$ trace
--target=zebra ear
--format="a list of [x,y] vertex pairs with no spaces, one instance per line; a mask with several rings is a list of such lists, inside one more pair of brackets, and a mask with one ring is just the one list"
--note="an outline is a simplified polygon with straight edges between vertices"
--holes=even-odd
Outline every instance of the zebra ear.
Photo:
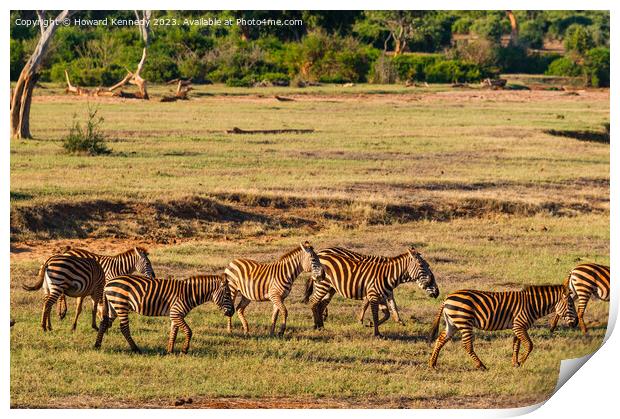
[[300,243],[301,248],[305,251],[308,252],[310,252],[312,249],[312,247],[308,241],[303,242],[305,243]]

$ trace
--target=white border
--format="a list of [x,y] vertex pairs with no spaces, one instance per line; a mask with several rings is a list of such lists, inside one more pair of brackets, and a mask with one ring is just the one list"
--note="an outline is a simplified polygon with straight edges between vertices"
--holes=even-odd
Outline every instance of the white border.
[[[611,27],[616,28],[618,24],[616,3],[598,0],[582,1],[483,1],[479,0],[464,2],[436,0],[431,3],[421,3],[389,0],[380,2],[364,0],[352,2],[317,0],[312,1],[276,0],[268,2],[253,0],[230,0],[225,3],[208,2],[198,3],[184,0],[170,1],[126,1],[110,0],[105,3],[73,0],[54,3],[25,0],[4,9],[4,22],[8,22],[10,9],[51,9],[72,8],[76,9],[113,10],[152,8],[161,10],[166,9],[287,10],[329,10],[416,9],[500,9],[533,10],[548,9],[571,10],[588,9],[611,10]],[[607,342],[589,359],[587,368],[582,368],[550,399],[539,408],[475,410],[356,410],[354,414],[360,418],[386,414],[399,417],[414,415],[418,417],[450,417],[457,416],[461,418],[500,417],[519,415],[532,411],[532,417],[545,417],[551,415],[563,415],[568,417],[610,415],[617,397],[617,385],[620,369],[618,358],[620,351],[620,340],[617,333],[611,334],[618,311],[618,285],[613,281]],[[3,410],[15,417],[26,417],[32,414],[67,418],[83,416],[86,412],[78,410],[9,410],[9,382],[9,329],[6,325],[9,319],[10,234],[9,217],[10,164],[8,111],[1,116],[4,131],[3,151],[0,155],[0,194],[2,201],[0,208],[0,234],[3,239],[0,252],[0,267],[4,275],[4,289],[0,296],[3,309],[0,318],[0,338],[5,343],[2,347],[2,362],[1,401]],[[170,416],[207,415],[218,417],[241,417],[248,414],[260,418],[288,417],[292,415],[337,416],[353,413],[349,410],[254,410],[250,412],[242,410],[175,410],[90,410],[86,414],[95,417],[150,415],[157,418]],[[617,257],[618,208],[612,199],[610,216],[611,224],[611,259],[615,261]],[[612,140],[611,153],[611,165],[612,171],[611,196],[616,197],[618,193],[616,181],[617,175],[618,152]],[[615,126],[618,98],[614,88],[611,92],[611,120]],[[612,70],[618,70],[618,58],[615,50],[612,54]],[[4,58],[9,56],[9,44],[6,40],[1,47]],[[6,84],[10,76],[6,63],[1,70]],[[618,38],[612,29],[612,47],[617,45]],[[612,71],[612,79],[616,79],[617,71]],[[8,24],[6,32],[8,38]]]

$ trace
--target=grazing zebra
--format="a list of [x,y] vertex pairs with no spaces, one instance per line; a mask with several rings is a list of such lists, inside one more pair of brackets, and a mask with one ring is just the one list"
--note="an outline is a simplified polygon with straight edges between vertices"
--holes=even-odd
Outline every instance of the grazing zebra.
[[169,316],[171,321],[171,328],[167,348],[167,353],[172,353],[179,328],[183,329],[185,340],[182,352],[187,353],[189,349],[192,331],[185,321],[185,316],[194,308],[208,301],[214,302],[223,312],[227,316],[232,316],[234,312],[234,306],[231,296],[226,275],[206,275],[194,276],[183,280],[167,279],[154,279],[139,275],[125,275],[114,278],[107,283],[104,289],[104,300],[108,303],[103,306],[103,316],[94,348],[100,348],[104,333],[111,325],[115,318],[119,318],[121,332],[134,352],[141,352],[130,334],[128,314],[132,311],[147,316]]
[[101,300],[105,279],[104,271],[96,260],[67,255],[57,255],[49,258],[40,268],[37,283],[31,286],[25,285],[21,286],[28,291],[35,291],[43,287],[45,294],[41,324],[44,331],[52,330],[50,312],[53,305],[61,295],[67,295],[73,297],[80,297],[91,296],[94,303],[93,316],[96,316],[97,303]]
[[[584,334],[587,334],[587,328],[583,318],[586,307],[591,297],[605,301],[609,301],[610,289],[610,268],[607,266],[591,263],[577,265],[569,274],[565,282],[570,288],[572,296],[576,301],[577,309],[577,316],[580,328]],[[556,313],[551,322],[551,332],[555,331],[559,317]]]
[[[135,247],[114,256],[100,255],[81,248],[73,248],[69,247],[61,254],[85,258],[90,258],[98,261],[105,273],[106,282],[117,276],[130,274],[135,271],[148,277],[155,278],[155,274],[148,256],[148,251],[142,247]],[[61,295],[59,299],[58,308],[58,314],[61,320],[65,317],[67,310],[67,306],[65,296]],[[78,319],[82,310],[83,297],[78,297],[76,304],[76,313],[72,327],[72,331],[76,330]],[[92,321],[92,327],[97,331],[98,329],[96,322],[97,305],[94,302]]]
[[[309,272],[318,277],[322,276],[322,267],[318,257],[311,245],[307,241],[298,247],[280,257],[277,261],[269,263],[261,263],[248,259],[234,259],[225,270],[233,295],[233,301],[239,292],[241,297],[236,309],[238,315],[242,323],[244,334],[249,333],[248,325],[244,312],[251,301],[271,301],[273,305],[273,311],[270,333],[273,337],[278,316],[282,315],[279,335],[281,336],[285,333],[288,312],[283,302],[289,294],[294,280],[303,272]],[[232,332],[232,319],[228,318],[228,331]]]
[[390,258],[378,258],[374,260],[367,260],[349,257],[340,250],[335,252],[330,249],[323,250],[318,253],[319,258],[324,270],[324,276],[314,279],[311,287],[306,290],[306,300],[311,302],[315,328],[319,329],[323,328],[323,316],[322,311],[325,306],[323,299],[326,294],[338,292],[343,297],[360,300],[367,298],[371,307],[373,317],[374,335],[380,338],[378,312],[380,304],[393,298],[393,290],[399,283],[414,281],[432,297],[437,298],[439,291],[434,276],[428,264],[416,249],[410,248],[406,253]]
[[[332,247],[320,251],[319,256],[326,254],[339,255],[355,260],[381,262],[389,262],[393,258],[382,256],[361,254],[351,250],[338,247]],[[393,295],[393,291],[390,291],[384,300],[380,303],[380,308],[384,316],[378,321],[380,325],[389,319],[391,312],[396,322],[404,326],[404,323],[400,317],[396,303]],[[329,293],[325,296],[321,302],[321,309],[323,321],[327,319],[327,307],[336,292],[334,288],[330,288]],[[362,307],[357,319],[363,324],[364,315],[370,304],[369,300],[365,296]],[[306,286],[306,293],[304,301],[307,303],[312,291],[314,278],[309,277]],[[406,276],[409,274],[405,274],[405,278],[400,282],[407,282],[411,280]]]
[[[520,291],[490,292],[471,290],[461,290],[448,295],[440,309],[431,330],[429,337],[429,343],[437,337],[433,353],[429,361],[429,366],[435,368],[440,350],[456,331],[460,331],[463,344],[466,351],[474,361],[477,369],[487,369],[473,350],[473,328],[491,331],[509,329],[514,331],[512,365],[518,367],[524,363],[533,349],[533,344],[527,332],[528,328],[538,319],[549,314],[554,311],[570,325],[574,326],[576,322],[576,316],[574,304],[569,289],[566,285],[543,285],[541,286],[529,286]],[[442,314],[446,324],[446,329],[437,336]],[[522,343],[526,346],[526,352],[519,361],[519,350]]]

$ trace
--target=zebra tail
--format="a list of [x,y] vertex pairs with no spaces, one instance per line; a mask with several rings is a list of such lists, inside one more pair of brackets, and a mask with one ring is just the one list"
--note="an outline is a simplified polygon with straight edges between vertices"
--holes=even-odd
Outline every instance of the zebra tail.
[[41,289],[42,286],[44,281],[45,274],[46,268],[47,270],[48,261],[47,261],[43,264],[42,264],[39,270],[38,275],[38,280],[35,284],[31,286],[24,284],[22,284],[22,288],[25,290],[30,291],[35,291]]
[[433,342],[437,337],[444,306],[443,302],[435,319],[433,324],[430,330],[428,338],[428,343],[432,345]]
[[301,303],[308,304],[310,298],[313,292],[313,285],[314,281],[313,277],[309,277],[306,283],[304,297]]

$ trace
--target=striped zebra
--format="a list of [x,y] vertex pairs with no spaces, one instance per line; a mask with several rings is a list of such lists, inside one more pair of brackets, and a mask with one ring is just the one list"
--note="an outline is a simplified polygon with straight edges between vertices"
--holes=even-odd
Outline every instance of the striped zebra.
[[234,312],[234,306],[225,274],[193,276],[184,280],[166,279],[154,279],[139,275],[125,275],[117,277],[109,281],[104,287],[104,299],[103,316],[94,348],[100,348],[104,334],[117,316],[119,320],[121,332],[134,352],[141,352],[130,334],[128,314],[132,311],[147,316],[170,316],[171,326],[167,347],[167,352],[172,354],[178,330],[182,329],[186,338],[181,352],[188,353],[192,332],[184,317],[194,308],[209,301],[214,302],[223,312],[227,316],[232,316]]
[[34,291],[43,288],[45,294],[41,324],[43,331],[52,330],[50,313],[52,307],[62,294],[74,297],[83,297],[90,296],[94,303],[93,316],[96,316],[96,308],[98,303],[102,298],[102,294],[105,281],[105,274],[97,260],[69,255],[56,255],[48,259],[41,267],[38,274],[38,282],[32,286],[22,285],[25,290]]
[[315,327],[317,329],[323,328],[323,311],[326,305],[323,299],[328,293],[332,294],[336,292],[346,298],[362,300],[366,297],[371,307],[373,319],[374,335],[380,338],[378,312],[380,304],[393,299],[393,290],[399,283],[415,281],[421,289],[425,290],[429,296],[436,298],[439,294],[439,290],[432,272],[428,264],[417,250],[413,248],[409,248],[406,253],[390,258],[377,257],[373,260],[368,260],[350,257],[340,249],[336,251],[329,249],[318,252],[320,262],[323,266],[324,272],[323,277],[315,277],[312,284],[306,290],[306,300],[311,303]]
[[[113,256],[102,255],[91,252],[85,249],[68,247],[63,251],[62,255],[70,255],[83,258],[88,258],[96,260],[104,270],[106,282],[117,276],[130,274],[134,271],[151,278],[155,278],[155,274],[148,256],[148,251],[142,247],[135,247]],[[61,320],[65,317],[67,310],[67,306],[65,296],[61,295],[59,299],[58,308],[58,315]],[[78,297],[76,303],[76,313],[72,327],[72,331],[76,331],[77,322],[82,310],[83,297]],[[96,322],[97,305],[93,303],[92,327],[96,330],[98,330]]]
[[[351,250],[338,247],[331,247],[320,251],[319,255],[329,254],[332,255],[339,255],[353,260],[379,262],[389,262],[394,258],[376,255],[369,255],[361,254]],[[383,316],[379,321],[379,326],[390,318],[390,312],[393,316],[395,321],[404,326],[404,322],[401,320],[392,290],[388,294],[385,300],[381,300],[380,308]],[[321,302],[321,310],[324,322],[327,318],[327,306],[337,291],[331,287],[328,293]],[[364,317],[367,310],[370,305],[370,301],[365,296],[362,307],[357,319],[363,324]],[[304,300],[307,303],[312,291],[314,278],[310,277],[307,282],[306,287],[306,294]],[[406,273],[405,276],[401,282],[406,282],[411,281]],[[371,321],[370,325],[374,325]]]
[[[584,321],[584,313],[587,305],[591,297],[605,301],[609,301],[610,289],[610,267],[603,265],[591,263],[585,263],[577,266],[570,272],[565,282],[570,288],[573,299],[576,301],[577,309],[577,316],[580,328],[583,333],[587,335],[587,328]],[[551,322],[551,333],[556,328],[559,317],[556,313]]]
[[[278,314],[282,315],[279,337],[283,335],[285,331],[288,314],[284,301],[290,292],[294,281],[302,272],[310,272],[319,278],[323,271],[318,257],[311,245],[307,241],[298,247],[285,254],[273,263],[260,263],[250,259],[234,259],[225,270],[233,295],[233,301],[238,293],[242,296],[236,308],[236,310],[246,335],[249,330],[248,325],[244,312],[251,301],[270,301],[274,304],[270,331],[270,336],[274,335]],[[228,331],[232,332],[232,318],[228,318]]]
[[[473,344],[473,327],[489,331],[511,329],[514,333],[512,362],[514,367],[518,367],[524,363],[533,349],[533,344],[527,332],[530,326],[538,319],[554,312],[572,326],[576,325],[576,316],[574,304],[567,285],[542,285],[540,286],[529,286],[520,291],[489,292],[472,290],[461,290],[448,295],[441,307],[432,327],[429,337],[429,343],[437,337],[433,352],[429,362],[430,367],[435,368],[440,350],[456,331],[460,331],[465,350],[473,360],[477,369],[487,369],[474,351]],[[437,336],[442,315],[446,324],[446,329]],[[520,344],[526,345],[525,355],[519,360]]]

